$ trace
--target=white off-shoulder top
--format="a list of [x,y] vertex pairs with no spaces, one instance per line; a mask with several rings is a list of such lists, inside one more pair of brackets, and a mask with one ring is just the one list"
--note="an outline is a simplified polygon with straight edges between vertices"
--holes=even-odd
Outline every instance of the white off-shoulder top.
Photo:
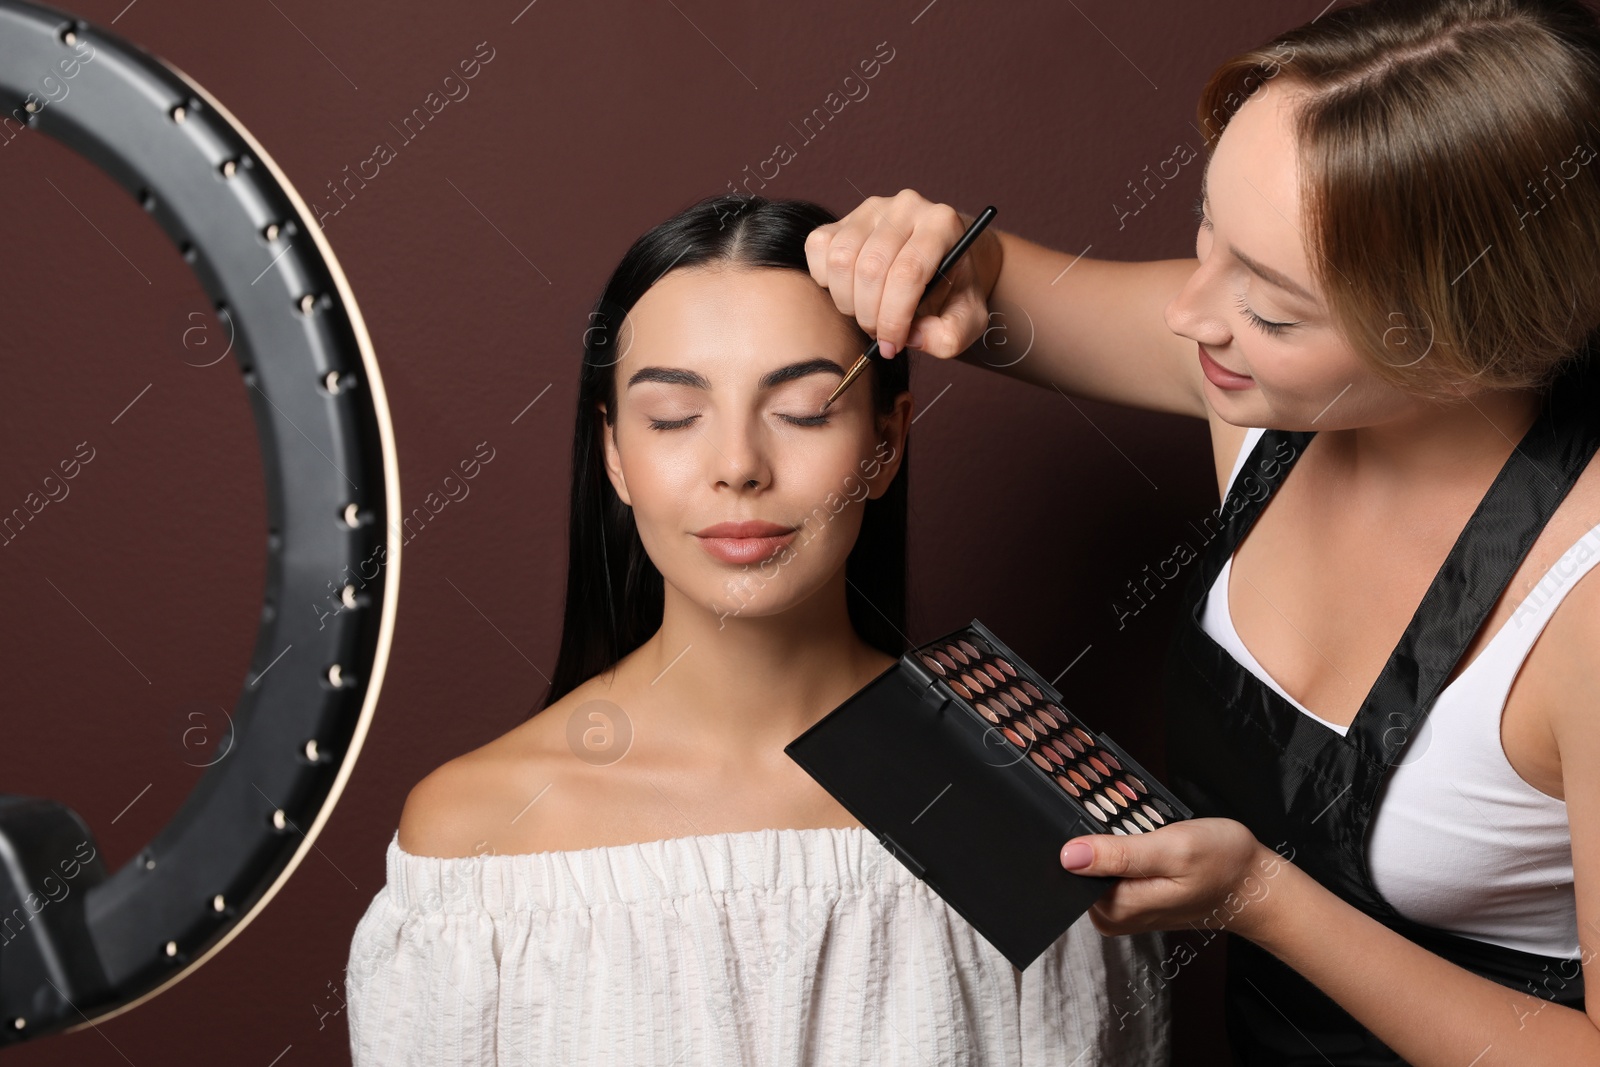
[[1168,1063],[1170,1010],[1160,934],[1104,937],[1083,916],[1025,971],[1019,971],[862,827],[722,833],[578,850],[446,859],[404,853],[395,834],[385,855],[387,880],[355,928],[346,975],[347,1015],[354,1065],[709,1067],[868,1064],[884,1066],[1081,1067]]

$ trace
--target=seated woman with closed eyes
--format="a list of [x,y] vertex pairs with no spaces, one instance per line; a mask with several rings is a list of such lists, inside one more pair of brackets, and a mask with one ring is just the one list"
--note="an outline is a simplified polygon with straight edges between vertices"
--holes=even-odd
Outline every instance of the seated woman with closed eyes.
[[808,274],[803,241],[834,216],[810,202],[722,197],[695,205],[636,240],[609,279],[586,333],[574,443],[566,608],[559,660],[542,707],[508,733],[445,763],[412,789],[387,855],[387,881],[356,928],[347,980],[354,1063],[547,1064],[1165,1064],[1168,1016],[1164,992],[1128,994],[1160,959],[1156,937],[1103,939],[1085,917],[1021,974],[782,752],[785,745],[888,667],[904,649],[908,360],[881,360],[822,415],[820,405],[870,341]]

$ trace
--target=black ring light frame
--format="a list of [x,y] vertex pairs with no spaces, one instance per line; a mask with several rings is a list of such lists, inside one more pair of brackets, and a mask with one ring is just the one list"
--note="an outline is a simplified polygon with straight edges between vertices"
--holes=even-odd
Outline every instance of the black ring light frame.
[[352,771],[378,700],[395,624],[400,560],[398,463],[387,404],[372,346],[349,284],[305,203],[255,139],[207,92],[178,70],[84,20],[37,4],[0,0],[0,120],[14,136],[22,123],[78,152],[131,192],[183,252],[227,329],[252,406],[264,465],[268,515],[266,584],[257,643],[232,716],[231,747],[206,772],[173,819],[131,862],[108,875],[85,821],[63,804],[40,798],[0,796],[0,1045],[96,1024],[137,1005],[195,971],[261,912],[310,850]]

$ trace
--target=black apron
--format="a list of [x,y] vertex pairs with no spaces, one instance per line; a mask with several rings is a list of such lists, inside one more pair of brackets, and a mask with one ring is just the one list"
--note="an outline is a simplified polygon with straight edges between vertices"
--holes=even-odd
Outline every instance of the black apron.
[[[1310,718],[1240,664],[1200,628],[1200,601],[1315,432],[1266,430],[1237,475],[1185,594],[1185,605],[1165,665],[1170,785],[1199,815],[1234,818],[1344,900],[1423,947],[1481,976],[1565,1006],[1584,1008],[1579,962],[1516,951],[1408,921],[1378,894],[1367,865],[1367,835],[1387,771],[1398,762],[1518,566],[1600,443],[1600,372],[1593,360],[1572,364],[1546,396],[1542,412],[1506,462],[1456,541],[1344,737]],[[1310,982],[1251,941],[1228,936],[1226,1022],[1237,1065],[1369,1067],[1404,1063],[1396,1054]]]

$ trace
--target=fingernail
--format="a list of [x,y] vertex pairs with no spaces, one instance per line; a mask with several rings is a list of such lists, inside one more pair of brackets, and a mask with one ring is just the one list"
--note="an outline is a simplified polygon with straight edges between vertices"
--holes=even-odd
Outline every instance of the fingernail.
[[925,338],[920,328],[915,328],[910,333],[908,338],[907,347],[914,348],[922,348]]
[[1069,870],[1075,870],[1089,866],[1093,860],[1093,848],[1087,844],[1082,842],[1075,842],[1065,846],[1062,852],[1062,865]]
[[891,342],[879,340],[879,351],[880,355],[887,359],[893,357],[896,351],[895,345]]

